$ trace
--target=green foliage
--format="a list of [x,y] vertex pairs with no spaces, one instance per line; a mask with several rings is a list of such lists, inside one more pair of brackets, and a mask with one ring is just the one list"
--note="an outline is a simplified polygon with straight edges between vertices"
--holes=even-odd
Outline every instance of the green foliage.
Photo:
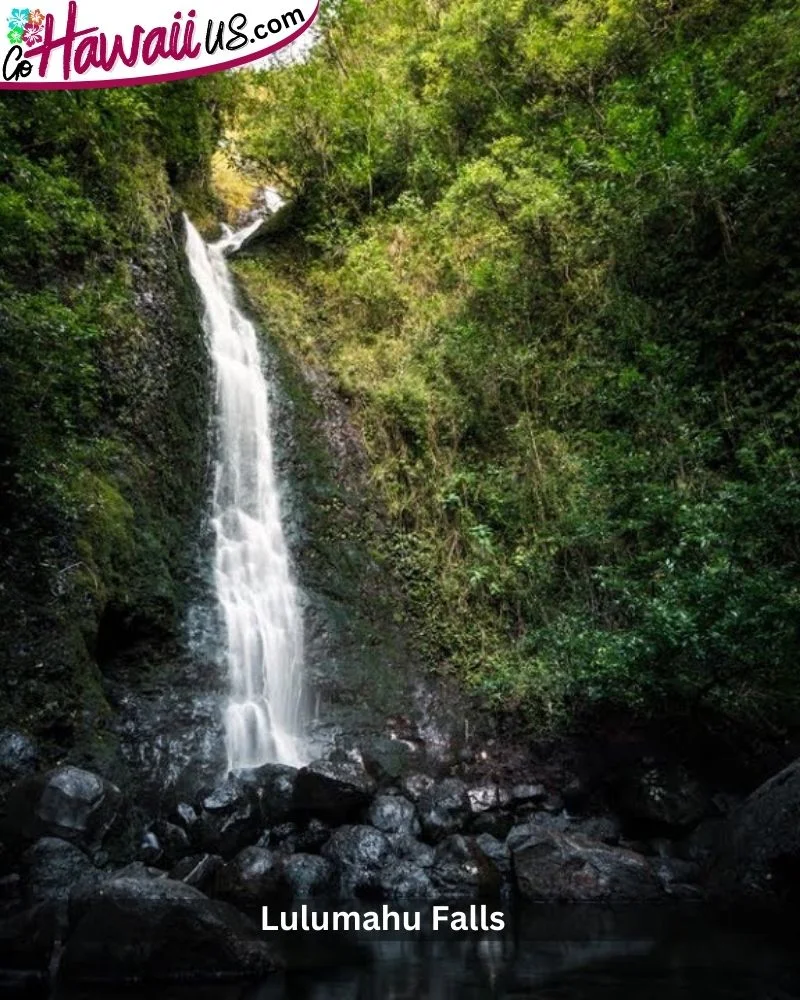
[[77,443],[97,436],[102,402],[99,366],[103,340],[117,323],[131,325],[131,295],[120,259],[152,233],[168,202],[163,167],[178,181],[206,169],[221,125],[214,101],[231,84],[194,81],[180,86],[39,94],[5,93],[0,104],[0,215],[3,243],[0,265],[0,426],[0,472],[6,488],[45,500],[50,492],[65,498],[69,491],[64,471]]
[[[49,735],[54,726],[62,748],[79,725],[86,731],[104,710],[94,654],[99,620],[107,605],[131,609],[153,628],[168,620],[176,598],[172,575],[186,541],[178,523],[187,505],[196,506],[191,480],[199,459],[190,452],[194,438],[204,442],[203,384],[197,384],[191,347],[199,342],[196,317],[172,238],[170,217],[177,207],[175,191],[202,197],[226,106],[239,81],[218,77],[176,85],[73,92],[4,92],[0,100],[0,395],[0,567],[0,662],[2,717]],[[173,376],[157,369],[170,349],[182,359]]]
[[[797,721],[800,708],[798,546],[798,300],[800,293],[798,146],[800,139],[800,11],[792,0],[443,0],[350,0],[335,7],[309,60],[254,79],[240,133],[240,150],[282,179],[302,207],[309,261],[301,280],[314,337],[298,338],[295,349],[335,374],[364,428],[378,486],[401,531],[395,556],[429,622],[430,650],[495,700],[524,706],[542,721],[558,719],[568,707],[610,699],[647,711],[704,705],[769,724]],[[270,259],[241,268],[250,290],[270,283]]]

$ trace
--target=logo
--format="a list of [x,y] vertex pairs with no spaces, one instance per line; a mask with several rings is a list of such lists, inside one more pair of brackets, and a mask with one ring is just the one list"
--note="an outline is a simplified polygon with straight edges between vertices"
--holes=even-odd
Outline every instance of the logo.
[[236,68],[269,55],[293,42],[310,27],[318,14],[319,0],[235,0],[203,0],[185,9],[176,9],[166,0],[144,0],[134,5],[111,5],[102,0],[59,0],[58,7],[50,0],[47,9],[13,6],[7,16],[5,38],[0,34],[0,89],[70,89],[110,87],[163,82]]

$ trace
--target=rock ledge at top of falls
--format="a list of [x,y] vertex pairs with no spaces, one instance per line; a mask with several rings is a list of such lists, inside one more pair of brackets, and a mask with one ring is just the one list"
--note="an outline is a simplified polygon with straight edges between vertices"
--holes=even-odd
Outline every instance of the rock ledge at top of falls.
[[296,207],[294,202],[281,200],[270,203],[265,199],[264,207],[266,211],[262,218],[260,225],[238,246],[236,252],[253,250],[264,240],[285,232],[291,226],[296,214]]

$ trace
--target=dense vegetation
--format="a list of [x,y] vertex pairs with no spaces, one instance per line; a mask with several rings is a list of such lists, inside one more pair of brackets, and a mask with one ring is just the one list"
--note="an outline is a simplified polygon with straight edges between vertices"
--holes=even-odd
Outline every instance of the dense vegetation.
[[175,554],[185,543],[180,520],[199,506],[191,483],[204,473],[204,380],[199,386],[192,348],[203,357],[194,304],[180,270],[181,250],[170,220],[179,207],[174,192],[201,199],[222,125],[222,111],[234,84],[224,77],[180,85],[94,92],[4,93],[0,102],[0,487],[2,510],[0,609],[0,717],[30,729],[55,724],[59,741],[66,744],[102,701],[95,675],[104,619],[121,642],[132,615],[151,620],[175,614]]
[[800,270],[800,9],[789,0],[340,0],[307,61],[255,77],[238,126],[239,150],[296,197],[301,236],[238,266],[248,290],[304,359],[333,373],[363,428],[379,489],[399,527],[395,554],[428,624],[429,650],[498,703],[523,707],[539,720],[557,720],[577,707],[609,700],[643,711],[703,707],[768,726],[797,721],[800,707],[798,405]]

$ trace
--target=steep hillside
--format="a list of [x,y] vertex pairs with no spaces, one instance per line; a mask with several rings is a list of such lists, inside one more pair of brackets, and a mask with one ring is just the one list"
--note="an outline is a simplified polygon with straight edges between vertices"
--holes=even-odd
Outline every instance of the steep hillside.
[[364,433],[375,485],[398,529],[392,556],[427,621],[428,654],[503,708],[520,707],[540,725],[559,722],[587,707],[611,703],[645,714],[701,710],[769,729],[796,724],[800,707],[798,549],[798,302],[800,271],[798,178],[800,13],[789,0],[525,0],[511,4],[488,0],[379,0],[368,5],[347,0],[326,18],[319,43],[305,62],[256,77],[237,127],[239,154],[280,181],[298,205],[294,231],[237,266],[241,280],[267,317],[277,317],[293,353],[333,377]]
[[0,290],[0,483],[2,490],[0,653],[0,721],[36,735],[43,746],[59,754],[77,744],[102,746],[108,707],[100,684],[103,664],[127,649],[155,640],[168,649],[183,605],[205,493],[208,375],[194,292],[185,270],[179,212],[182,200],[202,206],[211,155],[217,143],[229,80],[215,78],[198,83],[102,92],[4,94],[0,104]]

